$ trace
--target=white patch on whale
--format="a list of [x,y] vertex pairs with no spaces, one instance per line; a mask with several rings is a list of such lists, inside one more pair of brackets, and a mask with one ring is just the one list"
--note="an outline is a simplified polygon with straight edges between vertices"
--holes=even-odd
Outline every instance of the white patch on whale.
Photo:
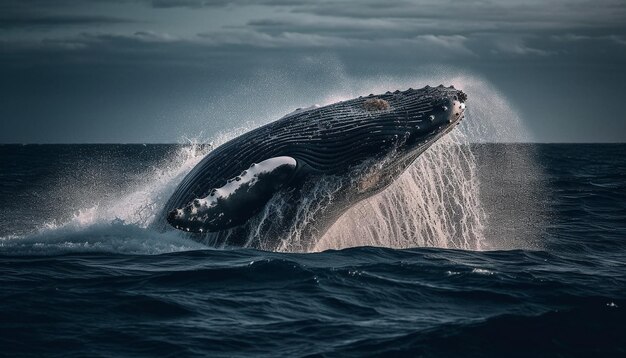
[[[177,216],[180,220],[189,216],[194,216],[218,205],[218,200],[225,200],[240,190],[245,190],[250,191],[258,181],[260,175],[271,173],[280,167],[287,166],[295,169],[297,162],[294,158],[286,156],[280,156],[265,160],[259,163],[253,163],[248,169],[244,171],[237,177],[229,179],[224,186],[211,190],[210,194],[203,198],[195,199],[190,205],[191,211],[186,213],[184,209],[176,209]],[[201,217],[200,220],[205,219]]]

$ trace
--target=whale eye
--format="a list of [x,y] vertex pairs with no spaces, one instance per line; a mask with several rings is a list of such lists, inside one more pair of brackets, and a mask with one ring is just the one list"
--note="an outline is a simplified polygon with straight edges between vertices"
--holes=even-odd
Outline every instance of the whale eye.
[[444,105],[443,107],[442,105],[442,109],[445,111],[449,110],[448,109],[448,107]]
[[435,117],[434,115],[430,115],[429,118],[429,119],[431,122],[434,121]]

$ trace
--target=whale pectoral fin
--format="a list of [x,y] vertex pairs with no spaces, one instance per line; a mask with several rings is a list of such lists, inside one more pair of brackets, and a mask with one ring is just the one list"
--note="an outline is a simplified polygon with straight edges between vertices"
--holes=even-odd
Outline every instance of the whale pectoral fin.
[[195,199],[184,207],[172,210],[168,215],[167,220],[174,227],[181,230],[200,233],[222,231],[242,224],[262,210],[275,193],[289,184],[295,175],[297,162],[294,158],[286,156],[269,158],[257,164],[253,164],[238,176],[228,180],[224,186],[212,190],[209,195],[203,198]]

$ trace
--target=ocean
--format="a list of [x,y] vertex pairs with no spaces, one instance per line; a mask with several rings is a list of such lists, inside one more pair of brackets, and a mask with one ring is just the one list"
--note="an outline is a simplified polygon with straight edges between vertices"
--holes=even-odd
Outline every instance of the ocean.
[[[411,198],[402,214],[386,217],[386,229],[370,237],[348,225],[306,251],[286,247],[278,253],[245,248],[211,248],[189,239],[183,232],[153,230],[150,224],[177,183],[210,148],[194,145],[0,145],[0,356],[118,357],[239,356],[342,356],[441,357],[445,356],[544,357],[626,356],[626,144],[473,144],[469,147],[473,187],[445,193],[456,203],[455,213],[428,220],[418,214],[436,207],[442,194],[438,182],[455,174],[454,170],[433,176],[428,185],[405,186],[395,190],[404,198]],[[379,219],[381,202],[361,206],[354,228]],[[456,166],[455,161],[442,162],[433,155],[429,166],[416,168],[417,176],[440,166]],[[468,230],[455,230],[459,216]],[[416,230],[397,230],[410,221]]]

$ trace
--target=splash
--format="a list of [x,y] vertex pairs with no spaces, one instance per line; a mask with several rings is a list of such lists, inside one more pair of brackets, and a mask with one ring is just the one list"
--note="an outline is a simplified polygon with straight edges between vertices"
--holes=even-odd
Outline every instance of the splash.
[[[145,179],[121,191],[76,211],[67,218],[62,217],[41,224],[34,233],[23,235],[11,235],[0,238],[0,252],[7,252],[11,254],[43,254],[48,255],[67,252],[116,252],[128,254],[154,254],[207,248],[175,232],[159,232],[150,229],[150,225],[183,176],[210,150],[211,145],[202,145],[194,144],[182,146],[150,171],[140,174]],[[72,197],[76,192],[64,184],[56,190],[60,190],[69,202],[74,201],[70,208],[82,204],[86,199],[80,195]],[[57,211],[69,208],[53,208]]]
[[[347,185],[354,185],[354,175],[348,176],[330,176],[323,178],[316,182],[306,196],[300,201],[295,209],[295,219],[287,224],[283,223],[285,210],[289,210],[290,206],[286,205],[287,196],[283,194],[274,196],[266,206],[260,215],[256,217],[252,223],[253,229],[247,240],[247,246],[252,246],[267,250],[272,250],[282,252],[312,252],[318,233],[309,231],[316,226],[310,225],[328,206],[332,205],[339,191]],[[272,242],[279,241],[278,245],[268,246],[264,236],[267,232],[272,232],[272,227],[276,222],[281,229],[280,236],[272,237]],[[361,243],[353,246],[363,246]]]
[[120,192],[106,199],[106,201],[96,203],[92,206],[75,212],[70,220],[60,223],[56,221],[43,224],[45,229],[50,230],[61,227],[85,228],[96,224],[108,223],[119,221],[142,228],[147,228],[159,213],[162,207],[184,175],[196,165],[207,153],[212,146],[201,145],[189,139],[189,145],[182,146],[160,164],[156,166],[151,170],[141,175],[144,179],[134,186],[127,187]]
[[467,142],[467,137],[461,132],[455,131],[442,139],[418,158],[391,186],[381,193],[360,203],[346,212],[314,246],[312,251],[319,251],[364,245],[403,248],[424,246],[478,250],[483,249],[485,213],[480,201],[479,185],[476,170],[476,161]]

